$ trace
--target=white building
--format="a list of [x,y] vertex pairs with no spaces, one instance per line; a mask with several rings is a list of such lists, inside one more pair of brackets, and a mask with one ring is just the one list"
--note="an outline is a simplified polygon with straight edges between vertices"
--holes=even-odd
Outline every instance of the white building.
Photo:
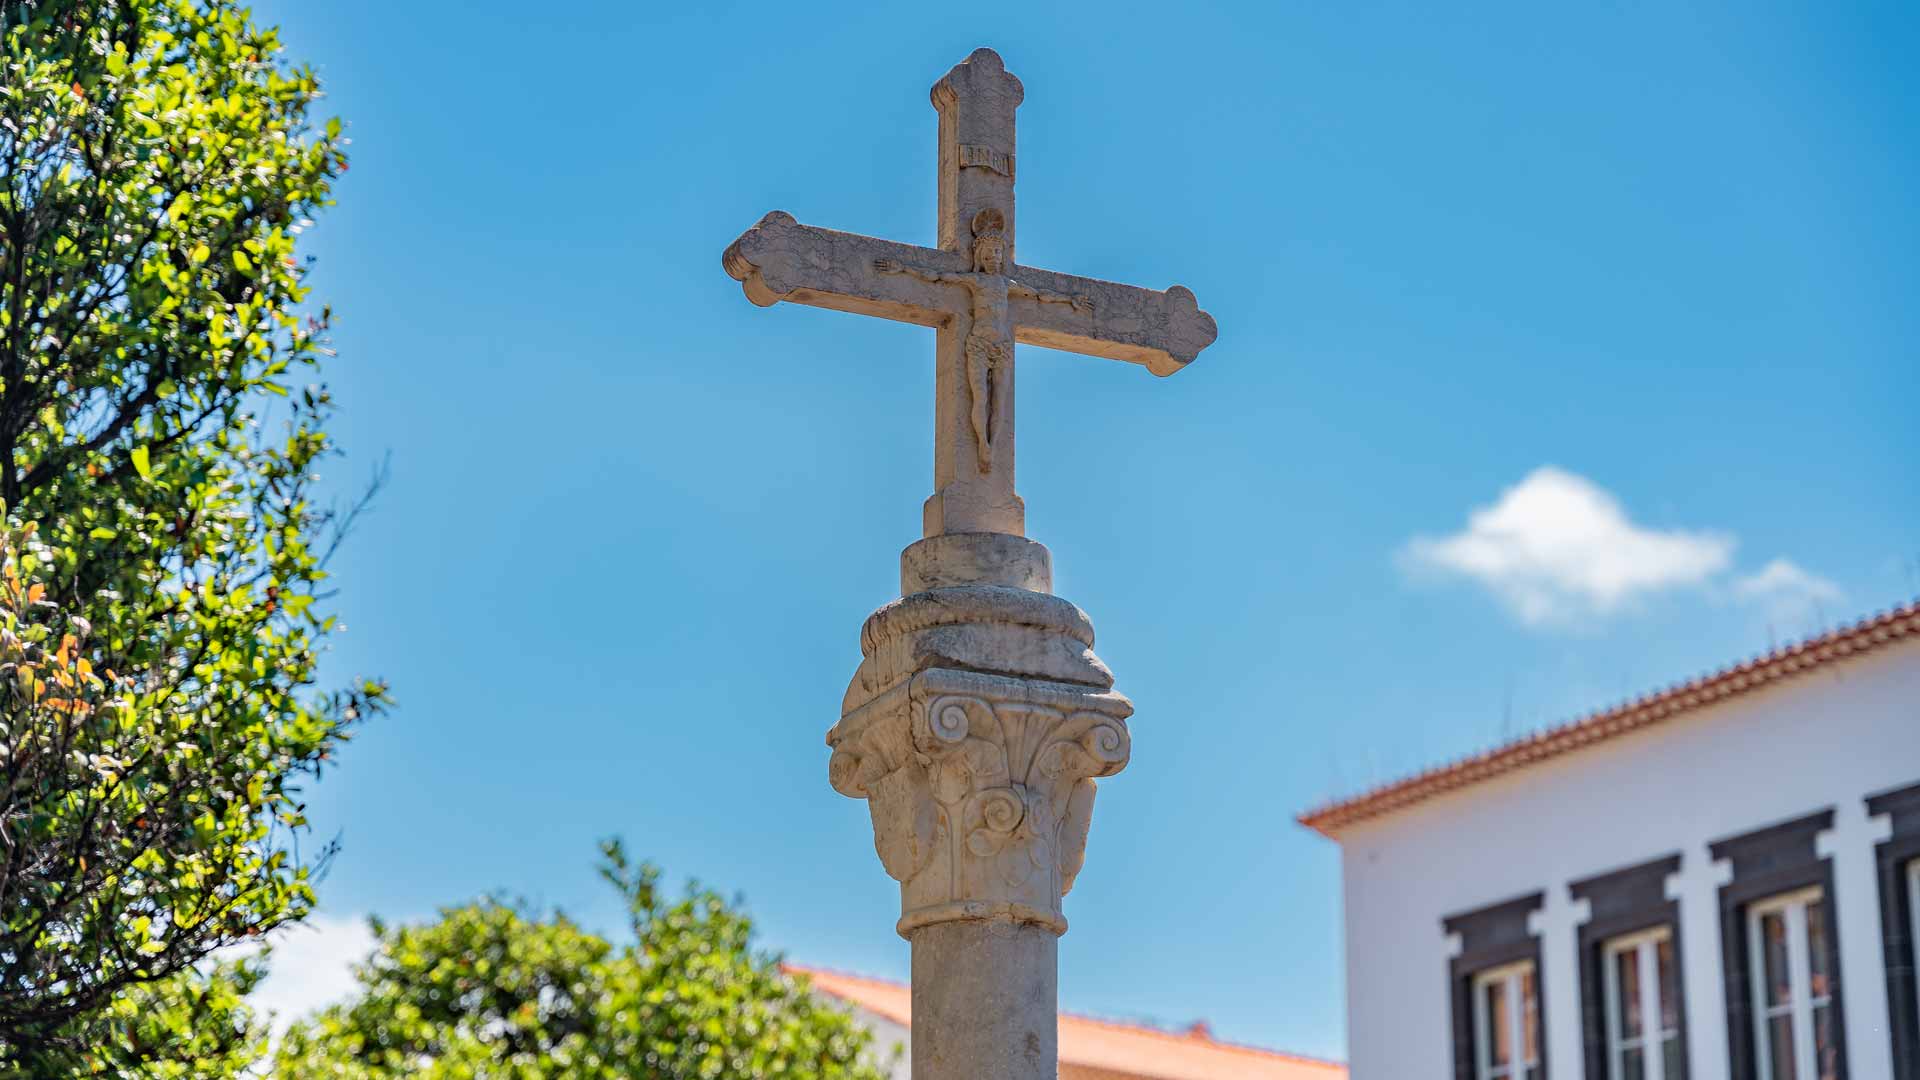
[[1915,940],[1920,937],[1920,605],[1910,605],[1804,643],[1302,815],[1300,821],[1341,844],[1345,901],[1350,1068],[1353,1080],[1920,1080],[1920,987],[1916,987]]

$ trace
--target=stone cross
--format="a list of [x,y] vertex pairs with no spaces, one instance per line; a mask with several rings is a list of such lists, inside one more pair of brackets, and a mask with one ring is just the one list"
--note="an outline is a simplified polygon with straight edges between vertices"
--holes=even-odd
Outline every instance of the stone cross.
[[930,97],[939,115],[938,247],[926,248],[800,224],[786,212],[772,212],[727,249],[723,264],[755,305],[770,306],[781,300],[928,326],[938,329],[935,492],[924,508],[924,536],[973,531],[1024,535],[1024,507],[1015,491],[1014,342],[1141,364],[1162,377],[1181,369],[1216,338],[1216,326],[1184,286],[1157,291],[1021,266],[1015,259],[1015,112],[1025,92],[994,51],[980,48],[933,86]]
[[901,554],[902,596],[870,616],[861,632],[862,658],[828,737],[832,786],[869,804],[876,852],[902,892],[897,931],[912,944],[911,1069],[915,1080],[1053,1080],[1057,1075],[1057,937],[1067,929],[1061,903],[1083,863],[1098,778],[1117,774],[1130,759],[1129,703],[1093,651],[1092,623],[1075,605],[1053,595],[1047,548],[1024,537],[1024,507],[1014,487],[1014,347],[1021,342],[1141,364],[1160,376],[1179,370],[1216,338],[1215,324],[1182,286],[1156,291],[1021,266],[1014,257],[1014,113],[1024,91],[994,52],[981,48],[936,83],[930,95],[939,115],[939,246],[927,248],[801,225],[789,214],[772,212],[725,250],[724,268],[761,307],[784,300],[933,327],[938,331],[935,488],[924,509],[924,536]]

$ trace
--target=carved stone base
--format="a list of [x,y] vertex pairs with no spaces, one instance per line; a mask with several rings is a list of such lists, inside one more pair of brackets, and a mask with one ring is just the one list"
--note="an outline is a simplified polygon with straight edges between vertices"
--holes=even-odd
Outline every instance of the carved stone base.
[[[829,733],[831,782],[839,792],[869,801],[878,853],[887,872],[902,884],[902,936],[924,926],[956,920],[1005,920],[1065,932],[1061,901],[1083,863],[1097,778],[1117,773],[1128,762],[1130,702],[1111,689],[1112,676],[1092,653],[1092,625],[1075,606],[1044,593],[995,584],[945,584],[909,595],[875,612],[862,631],[863,662],[848,691],[841,720]],[[940,536],[944,551],[917,544],[903,557],[903,573],[912,582],[951,580],[928,563],[994,568],[987,576],[1031,582],[1044,581],[1044,548],[1020,538],[989,542]]]

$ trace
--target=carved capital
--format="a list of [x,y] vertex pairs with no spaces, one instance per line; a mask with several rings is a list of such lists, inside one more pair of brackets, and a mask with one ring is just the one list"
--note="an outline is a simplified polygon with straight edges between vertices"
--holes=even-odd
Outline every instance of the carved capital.
[[902,935],[924,925],[956,919],[1007,918],[1065,932],[1061,901],[1083,865],[1097,778],[1120,772],[1130,755],[1129,702],[1114,692],[937,668],[917,675],[905,686],[882,696],[836,726],[829,776],[837,791],[869,801],[878,854],[888,873],[902,884]]
[[1117,774],[1129,760],[1131,703],[1111,689],[1111,676],[1091,653],[1092,629],[1084,614],[1063,599],[1019,589],[977,585],[926,590],[886,606],[869,619],[861,638],[866,660],[850,686],[842,718],[829,733],[831,782],[842,794],[868,800],[877,851],[887,872],[902,885],[901,933],[948,920],[1005,918],[1065,932],[1061,903],[1083,864],[1098,778]]

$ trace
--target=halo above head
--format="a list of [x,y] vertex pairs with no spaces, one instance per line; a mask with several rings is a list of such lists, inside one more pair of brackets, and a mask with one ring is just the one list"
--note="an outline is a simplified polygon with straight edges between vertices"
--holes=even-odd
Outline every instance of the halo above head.
[[975,238],[1003,233],[1005,226],[1005,216],[998,208],[988,207],[976,212],[971,223],[971,230]]

